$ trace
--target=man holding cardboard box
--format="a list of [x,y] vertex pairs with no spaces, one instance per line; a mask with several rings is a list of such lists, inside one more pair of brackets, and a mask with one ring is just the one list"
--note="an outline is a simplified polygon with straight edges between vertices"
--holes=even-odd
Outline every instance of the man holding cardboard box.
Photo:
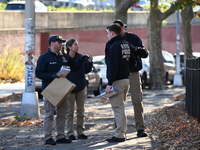
[[[71,70],[76,69],[78,61],[73,67],[73,62],[69,62],[64,56],[60,54],[60,52],[62,45],[65,41],[62,37],[57,35],[52,35],[48,40],[49,47],[47,52],[41,55],[38,60],[37,62],[36,71],[36,76],[41,79],[42,79],[42,89],[44,90],[55,79],[60,77],[59,72],[62,66],[70,66]],[[69,139],[66,139],[65,136],[65,129],[64,131],[65,125],[65,117],[67,113],[67,102],[65,98],[58,106],[53,104],[44,96],[44,106],[45,112],[44,125],[45,145],[56,145],[56,143],[60,143],[64,144],[73,142]],[[56,141],[54,141],[52,137],[52,133],[54,117],[54,113],[56,110],[56,129],[57,133],[56,137]],[[65,78],[61,78],[66,80],[68,80]]]

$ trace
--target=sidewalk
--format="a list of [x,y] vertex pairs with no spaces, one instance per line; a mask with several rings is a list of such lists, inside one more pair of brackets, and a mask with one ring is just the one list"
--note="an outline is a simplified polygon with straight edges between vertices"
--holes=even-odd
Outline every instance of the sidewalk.
[[[2,130],[10,131],[6,134],[4,139],[0,140],[0,147],[4,147],[4,150],[17,150],[23,150],[28,149],[41,150],[45,149],[50,150],[112,150],[131,150],[129,149],[140,150],[144,149],[148,150],[152,150],[153,145],[151,137],[137,138],[136,133],[134,120],[133,107],[129,95],[125,104],[128,123],[127,138],[126,142],[116,143],[108,143],[104,140],[113,136],[114,130],[114,125],[113,114],[112,109],[108,101],[104,101],[99,97],[91,97],[86,100],[85,111],[85,134],[88,135],[88,139],[84,140],[76,140],[69,144],[58,144],[54,146],[48,147],[44,146],[43,133],[42,126],[28,128],[0,128],[0,134]],[[172,87],[165,90],[143,90],[143,99],[145,120],[146,124],[151,119],[150,115],[153,110],[158,108],[162,108],[166,106],[170,106],[181,102],[177,101],[174,101],[173,97],[180,95],[185,93],[185,87]],[[11,102],[9,105],[10,114],[15,115],[20,112],[20,102]],[[6,113],[5,104],[0,102],[0,114]],[[42,106],[44,102],[40,102],[40,106]],[[43,118],[43,113],[41,113],[41,118]],[[14,113],[12,114],[11,111],[12,109]]]

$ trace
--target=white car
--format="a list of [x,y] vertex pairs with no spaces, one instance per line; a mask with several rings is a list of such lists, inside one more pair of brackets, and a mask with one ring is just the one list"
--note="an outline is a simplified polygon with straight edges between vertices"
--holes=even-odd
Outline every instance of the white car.
[[99,73],[101,74],[102,78],[103,87],[105,87],[107,85],[108,81],[106,77],[106,67],[107,69],[105,62],[105,55],[99,55],[97,56],[93,56],[93,64],[98,70],[99,68]]
[[[173,82],[174,76],[176,72],[175,65],[175,60],[172,54],[164,50],[163,49],[162,53],[164,65],[165,77],[165,82],[167,83],[169,80],[172,84]],[[143,66],[142,70],[139,71],[141,76],[142,83],[143,88],[147,85],[149,84],[150,74],[150,68],[149,55],[147,58],[143,58],[142,60],[143,64]]]
[[142,69],[139,71],[141,79],[142,85],[143,90],[147,84],[148,86],[150,79],[150,70],[149,57],[145,58],[142,58]]
[[[181,52],[179,53],[180,57],[180,74],[182,75],[182,79],[184,83],[185,68],[184,59],[184,52]],[[200,52],[194,52],[192,53],[194,58],[196,58],[200,57]],[[176,62],[176,54],[177,56],[176,52],[174,55],[175,60]]]
[[[25,2],[27,1],[11,1],[13,2],[8,2],[8,3],[5,9],[7,11],[25,11]],[[35,1],[35,12],[47,12],[48,10],[48,9],[43,3],[39,1]]]
[[77,7],[79,9],[89,8],[93,9],[95,5],[95,3],[91,0],[72,0],[70,1],[71,5],[72,6]]

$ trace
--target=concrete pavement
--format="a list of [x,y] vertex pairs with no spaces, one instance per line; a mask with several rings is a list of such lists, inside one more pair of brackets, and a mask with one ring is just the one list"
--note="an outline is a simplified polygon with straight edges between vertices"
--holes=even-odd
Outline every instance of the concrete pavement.
[[[152,140],[150,136],[142,138],[137,138],[136,133],[134,120],[133,107],[130,99],[130,95],[129,95],[125,104],[128,123],[127,138],[126,142],[116,143],[106,143],[105,139],[112,137],[114,132],[114,126],[113,113],[110,105],[108,101],[102,101],[100,97],[91,97],[86,100],[85,109],[85,128],[85,132],[88,136],[88,139],[84,140],[76,140],[69,144],[58,144],[54,146],[48,147],[44,146],[43,139],[43,134],[42,127],[34,129],[25,128],[17,134],[12,136],[10,140],[14,139],[20,143],[21,143],[21,146],[17,146],[19,150],[32,149],[41,150],[45,149],[52,150],[117,150],[130,149],[143,150],[141,149],[152,150],[153,148],[153,144]],[[171,87],[164,90],[143,90],[144,115],[146,124],[151,119],[150,115],[152,111],[158,108],[162,108],[166,106],[170,106],[181,102],[173,100],[173,97],[180,95],[185,93],[185,87]],[[13,101],[9,105],[9,110],[17,110],[13,113],[16,115],[18,109],[19,113],[20,102]],[[3,102],[0,106],[0,114],[7,113]],[[25,140],[30,142],[28,146],[22,144]],[[14,150],[14,147],[10,146],[8,150]],[[44,102],[40,102],[40,106],[42,106]],[[43,114],[41,111],[41,118],[43,118]],[[14,114],[9,113],[11,117]]]

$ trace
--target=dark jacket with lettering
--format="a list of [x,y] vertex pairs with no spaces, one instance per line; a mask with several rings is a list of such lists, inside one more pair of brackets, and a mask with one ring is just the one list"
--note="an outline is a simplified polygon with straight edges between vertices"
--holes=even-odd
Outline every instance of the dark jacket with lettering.
[[57,73],[63,65],[66,66],[70,66],[71,71],[72,70],[74,70],[78,69],[81,63],[75,63],[74,60],[67,61],[66,56],[59,54],[57,55],[54,53],[50,51],[52,50],[48,49],[48,51],[40,56],[38,59],[36,69],[36,77],[42,80],[42,87],[43,91],[57,76],[58,78]]
[[[76,93],[84,89],[86,85],[85,73],[86,74],[90,72],[91,72],[92,66],[92,62],[89,62],[88,59],[84,59],[80,67],[77,71],[72,71],[67,75],[67,79],[68,79],[77,86],[75,88],[72,92],[72,93]],[[72,58],[68,55],[67,54],[67,59],[69,60],[74,59],[74,61],[77,61],[82,59],[83,57],[84,56],[78,53],[77,52],[74,58]]]
[[135,58],[133,52],[133,46],[125,41],[126,40],[123,40],[121,36],[116,36],[109,41],[109,45],[110,45],[107,51],[106,50],[106,55],[107,73],[108,85],[112,85],[114,81],[124,79],[128,79],[128,77],[130,74],[130,65],[135,65]]
[[126,32],[123,38],[125,40],[134,46],[137,47],[136,52],[134,49],[134,54],[136,58],[137,63],[136,66],[131,66],[131,72],[136,72],[142,69],[142,62],[141,58],[145,58],[147,57],[149,52],[148,51],[144,46],[142,43],[142,40],[136,35],[132,33]]

